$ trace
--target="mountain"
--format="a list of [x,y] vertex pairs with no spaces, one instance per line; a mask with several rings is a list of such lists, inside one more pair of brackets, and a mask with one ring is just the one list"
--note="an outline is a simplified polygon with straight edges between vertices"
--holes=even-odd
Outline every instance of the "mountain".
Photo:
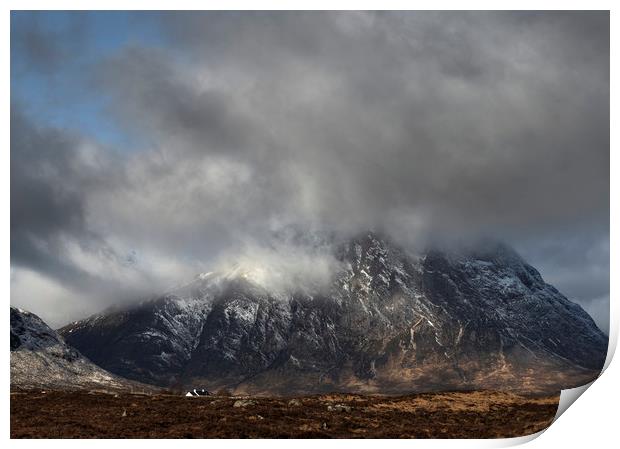
[[44,323],[39,317],[29,312],[11,306],[10,313],[10,380],[12,388],[86,389],[125,390],[153,389],[148,386],[124,380],[115,375],[105,371],[88,360],[75,349],[67,345],[61,336]]
[[378,234],[369,233],[335,244],[333,254],[338,263],[329,288],[291,290],[287,292],[270,290],[243,271],[203,274],[188,285],[160,297],[129,308],[111,310],[71,324],[59,330],[66,340],[103,368],[127,378],[163,386],[196,386],[210,389],[227,388],[238,392],[284,394],[336,391],[395,393],[449,389],[503,389],[553,392],[588,382],[597,376],[606,358],[607,339],[586,312],[544,281],[538,272],[505,244],[487,244],[472,250],[453,252],[433,250],[414,256]]

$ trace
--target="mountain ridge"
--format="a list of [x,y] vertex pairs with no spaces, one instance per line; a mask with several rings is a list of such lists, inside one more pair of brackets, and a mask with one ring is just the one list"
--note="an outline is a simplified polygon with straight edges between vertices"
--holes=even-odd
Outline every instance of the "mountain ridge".
[[144,385],[124,379],[108,372],[96,365],[86,358],[76,349],[67,345],[63,338],[36,315],[22,309],[11,306],[10,311],[10,378],[11,388],[44,388],[70,390],[91,389],[121,391],[136,391],[153,390],[152,386]]
[[607,339],[581,307],[573,303],[542,279],[540,274],[507,245],[486,245],[482,250],[450,253],[434,249],[415,257],[378,234],[370,232],[338,244],[333,253],[339,264],[328,289],[320,291],[272,292],[245,276],[210,273],[197,277],[195,281],[161,297],[126,310],[96,315],[59,329],[64,338],[105,369],[131,379],[163,386],[201,386],[251,392],[284,394],[331,391],[372,392],[403,392],[448,389],[503,388],[507,389],[556,390],[586,382],[597,375],[605,360]]

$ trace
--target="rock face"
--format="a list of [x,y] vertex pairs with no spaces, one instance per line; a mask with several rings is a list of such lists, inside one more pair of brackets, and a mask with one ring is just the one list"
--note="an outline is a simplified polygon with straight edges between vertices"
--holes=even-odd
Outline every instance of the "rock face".
[[555,391],[585,383],[597,376],[606,358],[607,339],[581,307],[568,300],[552,286],[545,283],[538,272],[507,246],[495,244],[478,250],[455,253],[432,251],[415,257],[372,232],[336,245],[334,252],[340,264],[328,289],[277,294],[240,275],[204,274],[184,288],[127,310],[110,311],[69,325],[60,330],[65,339],[99,365],[126,378],[168,386],[199,386],[213,390],[224,387],[238,392],[280,394],[338,391],[391,393],[451,389],[507,389],[541,391]]
[[38,316],[23,310],[11,307],[10,312],[10,347],[11,351],[10,362],[10,371],[11,387],[26,388],[73,389],[138,390],[148,386],[143,386],[129,382],[105,371],[88,360],[76,350],[65,343],[61,336],[44,323]]

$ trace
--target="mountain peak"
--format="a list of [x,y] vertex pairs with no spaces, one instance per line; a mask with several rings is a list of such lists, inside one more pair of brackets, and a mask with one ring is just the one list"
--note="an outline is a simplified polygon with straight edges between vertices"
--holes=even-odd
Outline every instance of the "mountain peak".
[[[121,319],[98,320],[70,325],[60,330],[67,340],[104,367],[123,376],[160,385],[199,384],[214,389],[225,387],[245,391],[278,393],[339,391],[405,392],[447,388],[531,388],[548,391],[579,384],[595,376],[605,360],[607,340],[585,312],[543,281],[538,272],[506,244],[496,243],[458,251],[429,251],[420,255],[413,254],[377,232],[363,232],[350,239],[335,240],[330,247],[337,264],[325,265],[330,270],[328,287],[276,289],[260,279],[261,273],[241,264],[228,271],[200,275],[192,286],[127,312]],[[313,266],[306,261],[294,275],[300,277]]]

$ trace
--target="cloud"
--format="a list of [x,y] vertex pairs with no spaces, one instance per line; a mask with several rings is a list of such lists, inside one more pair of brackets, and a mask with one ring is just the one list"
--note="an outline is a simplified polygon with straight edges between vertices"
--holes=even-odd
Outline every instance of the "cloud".
[[[105,86],[114,96],[113,109],[126,126],[147,133],[171,158],[200,158],[218,154],[248,164],[274,182],[262,191],[268,206],[273,197],[280,207],[295,203],[293,214],[334,224],[358,220],[359,227],[382,220],[385,215],[427,214],[434,228],[441,222],[472,229],[539,225],[553,226],[566,221],[600,219],[608,203],[608,67],[605,63],[606,49],[589,48],[587,43],[606,31],[604,26],[597,32],[588,27],[583,42],[575,36],[574,20],[536,16],[523,27],[524,18],[507,15],[347,14],[219,14],[164,16],[185,56],[180,63],[176,52],[133,48],[104,63]],[[289,195],[292,187],[299,195]]]
[[336,258],[329,244],[325,241],[322,245],[312,246],[306,242],[294,242],[289,240],[271,239],[268,245],[251,240],[247,241],[236,252],[226,253],[214,265],[220,271],[249,279],[273,294],[286,294],[292,291],[307,291],[315,292],[327,286],[334,280],[333,276],[342,268],[341,264]]
[[97,235],[90,231],[85,222],[85,205],[82,193],[91,183],[87,168],[81,165],[78,139],[71,135],[53,130],[41,130],[29,123],[17,107],[12,105],[11,110],[11,254],[12,262],[35,265],[44,270],[57,269],[59,276],[67,267],[57,266],[57,258],[47,256],[57,250],[60,238],[64,235],[72,235],[86,243],[97,239]]
[[589,298],[584,301],[578,301],[583,304],[583,306],[587,313],[590,314],[598,326],[605,334],[609,335],[610,325],[610,295],[604,295],[597,298]]
[[[77,310],[69,299],[61,310],[74,314],[79,311],[96,309],[120,301],[147,295],[170,285],[173,276],[187,276],[186,267],[181,268],[176,260],[157,253],[147,254],[149,261],[141,261],[132,246],[126,246],[106,229],[105,223],[98,222],[94,213],[98,207],[96,201],[101,192],[108,192],[123,181],[122,161],[86,139],[65,130],[36,127],[17,105],[11,106],[11,254],[12,278],[16,282],[12,297],[16,304],[30,303],[36,298],[40,298],[46,311],[49,306],[49,296],[58,297],[40,290],[37,286],[54,285],[50,292],[70,291],[73,298],[81,296],[85,304]],[[29,297],[25,296],[26,280],[33,282]]]
[[[281,251],[265,250],[265,243],[276,231],[291,226],[308,230],[354,231],[379,228],[410,244],[421,245],[433,240],[464,239],[493,235],[517,246],[526,258],[541,262],[543,274],[585,304],[608,293],[609,175],[609,13],[600,12],[470,12],[345,12],[204,12],[156,14],[159,42],[131,41],[109,52],[84,71],[92,96],[104,100],[108,119],[141,148],[112,150],[77,132],[39,128],[18,117],[12,135],[12,177],[22,198],[12,203],[13,263],[38,271],[60,281],[73,277],[77,269],[103,281],[125,279],[117,273],[137,272],[130,285],[149,279],[167,280],[208,269],[232,254],[253,254],[274,263]],[[137,255],[130,269],[120,268],[129,253]],[[584,264],[591,268],[582,281],[573,281]],[[68,252],[67,238],[78,251]]]

